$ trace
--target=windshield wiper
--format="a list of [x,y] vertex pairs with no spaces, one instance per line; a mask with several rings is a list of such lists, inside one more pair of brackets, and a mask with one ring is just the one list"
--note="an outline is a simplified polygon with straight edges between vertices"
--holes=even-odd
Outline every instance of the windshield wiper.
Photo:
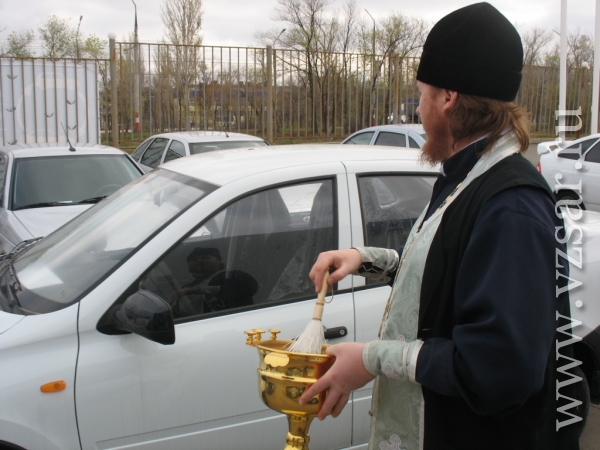
[[105,194],[104,196],[102,196],[94,197],[82,200],[75,203],[73,204],[93,204],[97,203],[107,197]]
[[37,237],[29,240],[25,240],[19,243],[7,254],[0,255],[0,263],[5,263],[5,269],[12,280],[12,284],[10,281],[6,283],[12,303],[8,305],[12,310],[14,305],[16,305],[21,309],[21,305],[16,294],[16,290],[22,291],[22,287],[14,269],[13,262],[14,257],[19,254],[34,243],[42,239],[44,237]]

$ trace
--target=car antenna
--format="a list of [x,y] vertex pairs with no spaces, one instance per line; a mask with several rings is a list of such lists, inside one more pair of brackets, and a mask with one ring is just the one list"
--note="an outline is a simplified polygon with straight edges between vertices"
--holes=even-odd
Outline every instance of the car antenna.
[[63,123],[61,121],[61,125],[63,129],[65,132],[66,138],[69,145],[69,151],[75,152],[76,150],[71,144],[69,139],[68,134],[65,128]]

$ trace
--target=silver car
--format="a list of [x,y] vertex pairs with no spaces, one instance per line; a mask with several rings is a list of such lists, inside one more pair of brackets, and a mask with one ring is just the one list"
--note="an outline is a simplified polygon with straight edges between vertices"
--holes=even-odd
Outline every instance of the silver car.
[[265,146],[269,145],[264,139],[247,134],[216,131],[185,131],[183,132],[173,132],[154,135],[143,142],[132,154],[133,159],[138,162],[145,172],[152,170],[161,164],[182,157],[218,150]]
[[600,133],[591,135],[569,142],[561,148],[556,141],[543,142],[537,145],[537,151],[540,156],[538,169],[556,194],[557,200],[571,200],[585,209],[600,211]]
[[345,139],[341,144],[375,145],[415,148],[422,148],[426,139],[426,133],[421,125],[413,124],[409,125],[382,125],[365,128],[354,133]]
[[0,254],[10,252],[15,245],[25,240],[46,236],[105,197],[113,193],[130,182],[142,176],[143,172],[131,158],[124,152],[115,148],[91,144],[57,145],[36,144],[0,147]]

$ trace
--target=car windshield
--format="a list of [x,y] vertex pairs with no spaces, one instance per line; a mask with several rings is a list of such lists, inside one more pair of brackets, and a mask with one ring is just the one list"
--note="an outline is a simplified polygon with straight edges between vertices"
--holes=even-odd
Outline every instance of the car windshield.
[[65,155],[15,159],[11,201],[11,209],[15,210],[39,207],[68,205],[86,202],[110,195],[128,183],[142,176],[140,172],[126,155]]
[[[217,187],[198,180],[165,170],[157,170],[131,183],[117,193],[82,214],[35,245],[17,255],[14,260],[14,270],[21,288],[14,292],[22,312],[35,314],[55,311],[66,307],[76,302],[103,280],[158,232],[188,208]],[[9,280],[4,277],[0,281],[3,287]],[[0,289],[1,296],[7,289]]]
[[254,147],[267,146],[266,141],[252,140],[246,141],[225,141],[211,142],[191,143],[189,144],[190,150],[190,154],[196,154],[214,151],[219,150],[239,148]]

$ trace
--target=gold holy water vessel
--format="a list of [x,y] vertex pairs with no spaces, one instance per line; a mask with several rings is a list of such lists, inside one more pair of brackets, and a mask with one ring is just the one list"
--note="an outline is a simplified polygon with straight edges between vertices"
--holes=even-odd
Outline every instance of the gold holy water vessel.
[[280,330],[269,329],[270,339],[262,340],[263,330],[256,329],[244,332],[247,334],[247,344],[256,347],[259,353],[258,386],[259,394],[263,402],[270,408],[286,415],[288,419],[289,430],[286,436],[286,445],[283,450],[308,450],[309,437],[308,430],[313,418],[317,415],[326,394],[320,394],[304,405],[299,405],[298,400],[307,387],[312,384],[331,367],[334,361],[334,357],[324,354],[327,345],[323,345],[321,354],[314,354],[290,352],[286,350],[291,341],[277,339],[277,334]]

